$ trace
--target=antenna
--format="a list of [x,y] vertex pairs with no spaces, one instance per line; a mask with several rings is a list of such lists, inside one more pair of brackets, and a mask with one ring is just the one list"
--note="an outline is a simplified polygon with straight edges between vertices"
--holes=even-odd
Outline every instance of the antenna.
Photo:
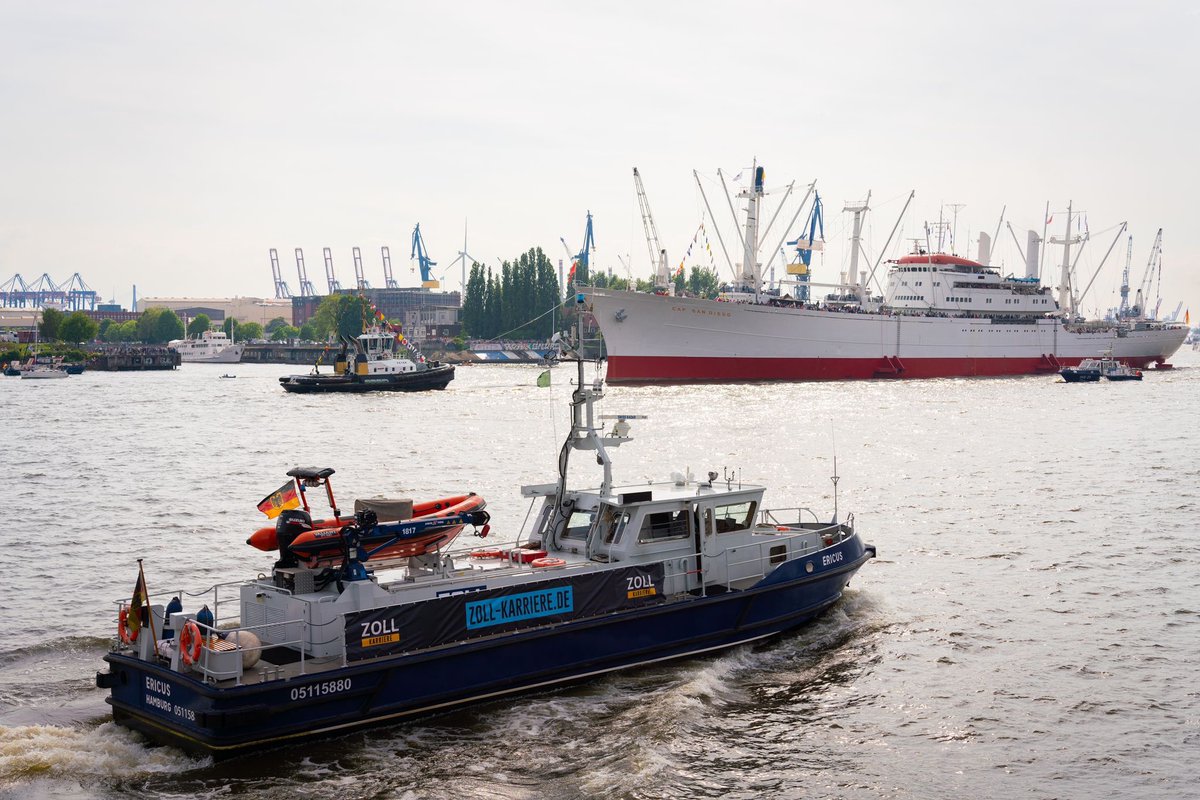
[[840,478],[837,471],[837,464],[836,441],[835,431],[833,427],[833,423],[831,420],[831,438],[833,453],[833,463],[834,473],[831,479],[834,487],[834,512],[832,521],[835,525],[838,521],[838,485]]

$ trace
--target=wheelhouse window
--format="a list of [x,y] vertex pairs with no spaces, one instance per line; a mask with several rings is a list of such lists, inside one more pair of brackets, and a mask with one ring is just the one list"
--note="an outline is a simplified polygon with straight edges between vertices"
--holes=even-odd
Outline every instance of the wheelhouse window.
[[565,538],[582,540],[586,539],[587,534],[591,527],[593,519],[593,512],[581,511],[574,511],[568,521],[566,529],[563,535]]
[[748,501],[742,503],[719,506],[715,507],[715,524],[717,533],[722,533],[746,529],[752,525],[757,503],[753,501]]
[[639,542],[658,541],[668,539],[685,538],[691,534],[690,520],[692,515],[686,510],[681,509],[677,511],[665,511],[648,513],[643,520],[639,535]]

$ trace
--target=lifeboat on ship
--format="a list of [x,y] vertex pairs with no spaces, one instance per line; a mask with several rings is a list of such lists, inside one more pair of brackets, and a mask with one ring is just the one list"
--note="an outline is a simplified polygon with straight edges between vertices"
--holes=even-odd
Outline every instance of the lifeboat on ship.
[[[446,516],[454,512],[447,510],[461,506],[463,511],[482,510],[486,505],[483,500],[473,493],[469,493],[413,504],[412,519],[433,515]],[[246,541],[249,545],[266,552],[278,550],[279,546],[276,526],[267,526],[254,531]],[[310,524],[311,530],[338,529],[353,522],[353,517],[312,520]],[[476,506],[472,498],[478,499],[480,505]]]
[[914,253],[902,257],[895,262],[900,265],[923,265],[946,266],[958,266],[978,268],[984,268],[983,264],[972,260],[953,255],[942,253]]
[[[485,500],[479,495],[470,494],[421,504],[428,510],[418,516],[414,505],[414,517],[403,522],[381,523],[368,530],[361,531],[357,537],[358,547],[370,551],[370,559],[375,562],[392,559],[401,559],[424,555],[445,546],[460,534],[464,527],[462,523],[428,526],[412,532],[402,532],[406,523],[432,522],[440,518],[455,518],[481,511],[487,506]],[[287,549],[308,569],[339,565],[345,560],[348,542],[344,534],[345,527],[354,520],[343,520],[343,525],[311,529],[301,532],[292,539]],[[452,504],[447,504],[447,500],[458,500]]]

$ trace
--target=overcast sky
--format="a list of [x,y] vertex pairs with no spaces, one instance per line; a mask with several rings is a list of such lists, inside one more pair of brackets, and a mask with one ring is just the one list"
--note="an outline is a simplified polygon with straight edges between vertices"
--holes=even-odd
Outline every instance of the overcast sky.
[[[298,290],[293,250],[303,247],[311,282],[325,292],[321,248],[332,247],[339,280],[353,284],[352,246],[362,247],[369,282],[383,285],[379,248],[387,244],[401,285],[420,283],[409,257],[411,230],[418,221],[440,274],[462,247],[465,220],[470,254],[493,265],[538,245],[555,259],[581,247],[586,212],[595,214],[596,266],[648,276],[650,265],[631,173],[639,167],[664,246],[677,264],[704,212],[691,170],[700,171],[727,242],[733,234],[715,170],[734,175],[758,159],[772,188],[815,180],[826,205],[828,251],[815,261],[816,280],[835,280],[845,260],[846,203],[873,195],[867,249],[878,255],[910,189],[917,195],[903,225],[908,237],[957,202],[957,250],[974,254],[967,241],[995,228],[1003,206],[1016,230],[1041,229],[1047,200],[1059,235],[1069,199],[1084,213],[1092,238],[1078,268],[1088,278],[1125,219],[1134,237],[1133,284],[1140,283],[1156,228],[1163,227],[1163,312],[1181,302],[1200,313],[1200,229],[1196,217],[1200,18],[1195,3],[901,3],[548,3],[20,2],[0,1],[0,279],[81,276],[93,289],[128,306],[133,283],[141,296],[273,296],[268,248],[278,248],[287,282]],[[1083,305],[1090,312],[1114,304],[1127,249],[1122,238]],[[1005,229],[995,260],[1019,274],[1021,258]],[[721,274],[730,276],[714,236],[709,235]],[[459,288],[458,267],[444,276],[447,288]]]

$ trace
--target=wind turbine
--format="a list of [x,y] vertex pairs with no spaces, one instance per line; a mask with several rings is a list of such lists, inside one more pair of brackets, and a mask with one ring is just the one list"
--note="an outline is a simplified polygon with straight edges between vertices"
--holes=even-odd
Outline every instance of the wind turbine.
[[443,277],[456,263],[461,263],[460,271],[461,273],[461,291],[465,296],[466,281],[466,277],[468,258],[473,264],[479,261],[471,256],[467,250],[467,221],[464,219],[464,241],[462,250],[458,251],[458,256],[447,265],[446,269],[443,273]]

